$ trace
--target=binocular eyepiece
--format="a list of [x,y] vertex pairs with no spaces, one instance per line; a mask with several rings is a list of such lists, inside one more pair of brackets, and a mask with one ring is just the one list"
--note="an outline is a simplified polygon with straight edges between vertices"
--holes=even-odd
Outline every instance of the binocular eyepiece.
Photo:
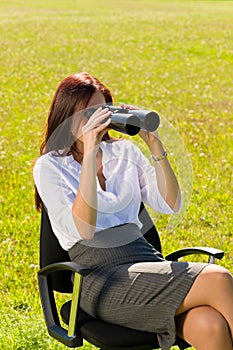
[[[158,127],[160,123],[160,117],[156,112],[152,111],[143,110],[139,109],[133,110],[105,104],[101,108],[108,108],[112,113],[111,118],[111,122],[109,125],[110,128],[117,131],[127,134],[131,136],[136,135],[140,130],[140,129],[148,131],[155,131]],[[89,118],[96,110],[96,108],[89,108],[84,114]]]

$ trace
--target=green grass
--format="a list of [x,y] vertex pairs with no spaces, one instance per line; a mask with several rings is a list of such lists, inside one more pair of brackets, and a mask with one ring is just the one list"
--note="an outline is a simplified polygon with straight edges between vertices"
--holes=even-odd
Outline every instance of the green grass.
[[[52,96],[59,81],[71,73],[85,70],[97,76],[112,89],[117,100],[157,110],[165,124],[169,121],[169,128],[161,128],[161,133],[168,144],[171,153],[174,141],[175,155],[170,157],[177,167],[181,179],[188,194],[187,205],[178,226],[172,222],[174,229],[169,231],[169,219],[160,216],[155,218],[161,237],[165,254],[180,247],[196,245],[208,245],[223,249],[226,253],[221,264],[233,271],[232,176],[233,157],[232,142],[233,97],[232,78],[233,48],[232,43],[233,21],[232,1],[169,1],[136,0],[132,1],[56,0],[2,0],[0,6],[0,30],[1,34],[0,69],[1,88],[0,95],[0,206],[1,210],[0,299],[1,316],[0,345],[1,350],[46,349],[65,349],[62,345],[47,336],[42,314],[37,285],[39,226],[39,214],[34,210],[32,172],[33,159],[37,157],[45,119]],[[183,170],[181,158],[188,153],[191,163]],[[93,349],[87,343],[83,349]],[[180,140],[184,143],[186,151],[181,146]],[[193,181],[188,180],[193,172]]]

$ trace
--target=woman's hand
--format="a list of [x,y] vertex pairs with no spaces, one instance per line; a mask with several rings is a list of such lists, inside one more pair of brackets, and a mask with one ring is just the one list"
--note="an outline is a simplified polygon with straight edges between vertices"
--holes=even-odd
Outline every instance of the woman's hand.
[[[142,130],[140,130],[139,135],[145,143],[146,143],[152,154],[159,156],[164,152],[164,149],[160,140],[159,137],[157,130],[153,132],[149,132]],[[120,103],[120,107],[123,108],[131,110],[138,110],[139,108],[135,106],[131,105],[123,104],[125,103]]]
[[[139,135],[148,146],[150,148],[151,145],[153,147],[154,142],[155,143],[160,142],[158,134],[158,132],[156,131],[152,133],[153,132],[149,132],[142,130],[140,130]],[[134,110],[139,110],[139,108],[135,106],[131,105],[123,104],[125,103],[120,103],[120,107],[125,109]]]
[[98,151],[98,147],[102,139],[104,135],[108,130],[108,125],[110,124],[111,120],[110,115],[111,117],[111,111],[108,110],[108,108],[102,109],[102,107],[99,107],[92,115],[86,123],[82,128],[82,132],[84,147],[84,153],[89,152],[94,150]]
[[139,133],[139,135],[145,143],[149,146],[151,143],[151,145],[156,142],[160,142],[159,136],[157,130],[153,132],[149,132],[144,130],[140,130]]
[[152,154],[157,154],[158,152],[158,155],[164,151],[163,147],[158,134],[157,130],[153,132],[148,132],[143,130],[139,130],[139,135],[144,142],[146,143]]
[[138,106],[128,105],[124,103],[120,103],[120,107],[124,109],[134,110],[138,110],[140,108],[136,107]]

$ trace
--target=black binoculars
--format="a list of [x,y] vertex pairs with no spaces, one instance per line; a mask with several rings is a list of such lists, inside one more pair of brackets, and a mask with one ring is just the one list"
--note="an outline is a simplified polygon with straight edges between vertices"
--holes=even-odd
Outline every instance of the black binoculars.
[[[105,104],[100,107],[104,108],[108,108],[112,113],[111,118],[111,122],[109,125],[110,128],[117,131],[127,134],[131,136],[136,135],[140,130],[140,129],[148,131],[155,131],[158,127],[160,123],[160,118],[157,112],[138,109],[133,110]],[[89,118],[96,110],[96,108],[89,108],[84,114]]]

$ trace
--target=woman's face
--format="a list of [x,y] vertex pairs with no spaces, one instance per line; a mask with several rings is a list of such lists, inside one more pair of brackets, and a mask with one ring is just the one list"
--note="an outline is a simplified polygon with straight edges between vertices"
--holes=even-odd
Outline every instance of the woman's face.
[[99,91],[96,91],[92,96],[89,101],[87,107],[87,108],[102,104],[105,104],[106,103],[104,95]]

